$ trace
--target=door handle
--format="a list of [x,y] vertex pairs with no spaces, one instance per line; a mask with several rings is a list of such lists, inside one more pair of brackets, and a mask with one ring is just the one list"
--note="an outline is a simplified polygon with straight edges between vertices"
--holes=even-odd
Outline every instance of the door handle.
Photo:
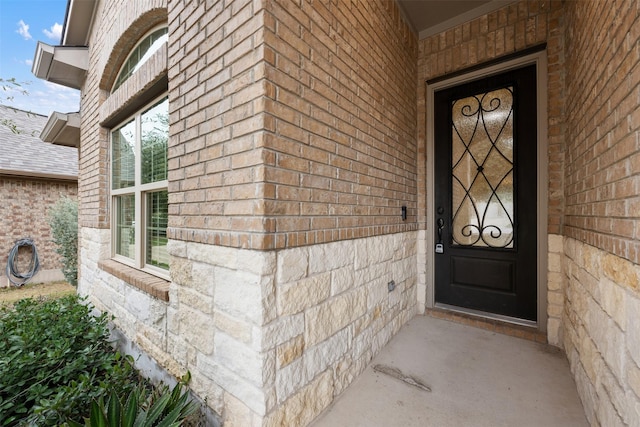
[[440,254],[444,252],[444,249],[442,241],[442,234],[444,226],[444,219],[442,218],[438,218],[437,223],[438,242],[436,244],[435,248],[435,252]]
[[442,234],[444,226],[444,219],[442,218],[438,218],[437,222],[438,228],[438,243],[442,243]]

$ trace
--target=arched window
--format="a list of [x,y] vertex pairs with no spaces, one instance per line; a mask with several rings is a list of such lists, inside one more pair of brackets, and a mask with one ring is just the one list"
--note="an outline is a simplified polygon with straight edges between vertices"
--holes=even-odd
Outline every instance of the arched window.
[[132,51],[124,63],[116,79],[111,91],[112,93],[116,90],[146,62],[155,52],[159,50],[162,45],[168,41],[168,30],[166,26],[161,28],[157,28],[151,31],[144,37],[141,40]]

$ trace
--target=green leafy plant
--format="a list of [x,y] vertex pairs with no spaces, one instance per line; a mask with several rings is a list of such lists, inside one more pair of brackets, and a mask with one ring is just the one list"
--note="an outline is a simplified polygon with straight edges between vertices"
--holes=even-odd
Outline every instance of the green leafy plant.
[[[198,404],[189,400],[189,395],[181,388],[189,381],[188,377],[180,382],[170,391],[167,386],[154,390],[149,394],[146,388],[139,387],[130,392],[125,400],[121,400],[116,392],[112,392],[106,401],[100,396],[100,399],[92,401],[90,417],[85,419],[84,427],[179,427],[189,417],[196,414],[199,408]],[[83,427],[81,423],[72,421],[67,424],[71,427]]]
[[32,299],[21,300],[12,307],[0,307],[0,426],[36,425],[40,426],[59,425],[71,419],[81,419],[89,414],[92,401],[108,396],[113,389],[126,394],[136,387],[140,380],[132,365],[131,360],[114,351],[109,342],[108,319],[106,315],[92,316],[92,307],[75,295],[54,300],[37,301]]
[[67,197],[62,196],[51,209],[49,213],[49,222],[54,242],[57,246],[56,252],[61,256],[63,264],[63,273],[66,280],[71,284],[77,286],[78,256],[78,202]]

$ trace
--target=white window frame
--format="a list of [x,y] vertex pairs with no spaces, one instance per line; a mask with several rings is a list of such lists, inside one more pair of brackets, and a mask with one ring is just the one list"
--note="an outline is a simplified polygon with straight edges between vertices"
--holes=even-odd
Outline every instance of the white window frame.
[[[142,184],[142,153],[141,134],[142,129],[141,116],[152,107],[164,99],[168,99],[168,91],[160,96],[147,103],[110,130],[109,137],[109,155],[111,159],[109,172],[110,182],[111,218],[111,258],[121,263],[165,279],[170,280],[169,271],[146,263],[146,220],[148,208],[146,198],[147,193],[164,190],[168,191],[168,179],[145,184]],[[133,119],[135,124],[136,136],[134,153],[135,159],[135,184],[130,187],[113,189],[113,133],[129,123]],[[134,259],[116,253],[117,231],[117,216],[119,211],[117,196],[129,195],[134,194],[135,205],[134,234],[135,242]]]

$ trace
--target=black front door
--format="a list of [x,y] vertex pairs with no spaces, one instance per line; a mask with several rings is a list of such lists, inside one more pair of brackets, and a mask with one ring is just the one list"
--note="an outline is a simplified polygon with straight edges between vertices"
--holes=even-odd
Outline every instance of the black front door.
[[434,100],[435,152],[435,299],[437,303],[533,321],[537,321],[537,166],[536,67],[533,65],[435,92]]

